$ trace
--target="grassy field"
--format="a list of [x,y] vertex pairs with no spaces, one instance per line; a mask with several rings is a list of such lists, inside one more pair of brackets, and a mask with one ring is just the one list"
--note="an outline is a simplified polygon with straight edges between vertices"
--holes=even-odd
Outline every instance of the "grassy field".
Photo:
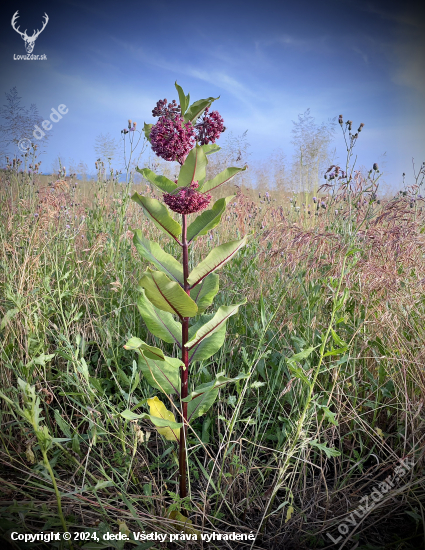
[[[138,281],[147,265],[131,242],[136,228],[175,256],[178,248],[155,229],[128,195],[135,191],[155,196],[147,185],[119,185],[113,176],[90,182],[29,174],[12,166],[0,173],[0,360],[1,364],[0,531],[7,540],[11,531],[26,533],[68,530],[94,533],[181,532],[172,511],[178,509],[193,522],[184,532],[255,534],[255,541],[142,542],[138,548],[238,548],[291,549],[317,548],[424,549],[424,480],[425,301],[424,208],[419,184],[387,198],[374,196],[373,186],[360,178],[351,191],[335,195],[330,188],[313,196],[230,186],[221,195],[236,194],[219,227],[197,241],[190,260],[195,263],[216,245],[249,234],[249,244],[221,271],[220,290],[213,308],[247,297],[248,303],[228,322],[226,343],[212,359],[195,364],[190,374],[194,383],[209,382],[210,373],[225,371],[227,377],[249,372],[249,377],[221,391],[219,401],[189,429],[190,499],[182,504],[176,495],[178,465],[175,444],[162,438],[148,421],[131,422],[119,416],[122,411],[147,412],[143,400],[153,392],[140,374],[135,354],[122,348],[132,335],[159,347],[160,341],[149,335],[136,307]],[[137,548],[136,542],[110,541],[74,541],[74,548]],[[45,446],[35,435],[43,425]],[[53,548],[66,543],[50,542],[38,547]],[[164,345],[168,355],[177,354],[172,345]]]

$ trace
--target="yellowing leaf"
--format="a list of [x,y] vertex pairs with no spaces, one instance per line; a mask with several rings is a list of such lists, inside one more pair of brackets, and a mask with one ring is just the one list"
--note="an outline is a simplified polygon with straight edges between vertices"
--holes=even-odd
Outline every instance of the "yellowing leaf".
[[384,437],[384,435],[381,429],[377,427],[376,430],[377,433],[380,438],[383,439]]
[[162,435],[168,440],[173,441],[179,441],[180,429],[172,429],[169,427],[159,427],[157,426],[153,417],[156,417],[172,423],[176,422],[174,414],[166,409],[166,408],[162,401],[159,400],[157,396],[154,397],[149,399],[148,398],[147,402],[150,409],[151,420],[157,427],[158,432]]
[[188,519],[177,510],[174,510],[169,513],[169,518],[174,520],[173,525],[180,531],[182,531],[188,534],[194,534],[199,536],[201,535],[200,531],[192,527],[192,520]]
[[285,524],[286,523],[290,520],[292,515],[294,511],[294,508],[291,504],[288,508],[286,516]]

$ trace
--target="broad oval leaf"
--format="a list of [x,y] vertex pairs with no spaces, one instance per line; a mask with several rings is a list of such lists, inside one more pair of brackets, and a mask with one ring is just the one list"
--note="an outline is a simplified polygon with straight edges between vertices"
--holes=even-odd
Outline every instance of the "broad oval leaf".
[[184,282],[182,265],[171,255],[167,253],[155,242],[144,238],[141,230],[137,229],[134,233],[133,242],[137,250],[141,256],[155,265],[159,269],[168,276],[183,285]]
[[160,310],[153,305],[146,297],[144,289],[141,289],[141,294],[137,301],[137,306],[149,331],[155,336],[168,343],[176,343],[181,349],[181,342],[182,328],[181,323],[175,320],[171,314]]
[[181,234],[182,230],[180,224],[173,219],[168,212],[167,208],[157,200],[155,199],[142,196],[135,192],[131,198],[141,206],[146,216],[152,220],[157,227],[167,233],[178,242],[178,238]]
[[[150,419],[157,428],[158,432],[168,440],[179,442],[180,434],[180,429],[184,424],[176,423],[174,414],[166,409],[165,405],[156,397],[147,400],[150,410]],[[161,427],[166,426],[168,427]]]
[[206,277],[197,285],[190,291],[190,297],[194,300],[198,307],[198,313],[200,314],[204,312],[206,308],[210,306],[219,289],[219,277],[216,273],[212,273]]
[[219,329],[210,336],[203,339],[193,346],[189,353],[189,363],[208,359],[216,353],[217,353],[224,343],[226,335],[226,323],[224,323]]
[[187,230],[187,239],[189,243],[199,236],[204,235],[219,224],[222,214],[225,212],[227,204],[236,196],[234,195],[223,198],[216,201],[211,209],[203,212],[190,224]]
[[222,371],[216,375],[216,379],[211,382],[200,385],[195,390],[190,393],[188,397],[181,400],[184,402],[188,402],[188,420],[190,421],[206,413],[217,397],[219,388],[229,383],[235,382],[249,377],[249,374],[243,373],[239,374],[237,377],[231,378],[226,377]]
[[136,167],[136,171],[143,175],[143,177],[158,188],[165,193],[171,193],[176,190],[177,185],[173,181],[162,175],[158,175],[148,168],[141,169],[138,167]]
[[213,389],[209,391],[204,393],[191,400],[188,404],[188,421],[190,422],[196,418],[206,413],[211,407],[217,398],[219,390],[217,389]]
[[140,285],[145,289],[146,295],[150,302],[160,310],[175,314],[182,318],[185,317],[194,317],[198,312],[197,304],[190,298],[179,284],[170,280],[164,273],[156,271],[147,270],[140,281]]
[[210,143],[208,144],[202,145],[202,148],[207,156],[214,153],[215,153],[222,149],[217,145],[214,143]]
[[220,329],[226,322],[229,317],[237,313],[240,306],[245,304],[247,300],[245,299],[243,302],[236,304],[228,306],[220,306],[218,310],[212,319],[196,331],[196,332],[192,339],[185,344],[185,347],[192,349],[196,344],[200,342],[205,338],[210,336]]
[[236,241],[232,241],[221,245],[213,249],[204,260],[200,262],[196,268],[191,272],[187,280],[191,287],[192,288],[201,282],[207,275],[220,268],[232,258],[246,243],[246,235],[243,239]]
[[143,344],[144,342],[140,339],[136,337],[131,337],[124,346],[124,349],[129,350],[136,350],[140,348]]
[[180,169],[177,186],[180,187],[189,186],[194,181],[199,182],[199,187],[204,182],[208,160],[201,146],[196,145],[189,153],[184,163]]
[[142,372],[148,383],[153,387],[166,394],[170,394],[175,393],[180,395],[180,367],[185,364],[180,359],[176,358],[166,357],[155,359],[151,358],[153,354],[148,354],[150,352],[140,351],[139,358],[139,365]]
[[184,118],[184,122],[193,122],[197,120],[201,115],[207,107],[211,105],[213,101],[217,100],[220,96],[216,98],[211,97],[204,99],[198,100],[191,105],[185,114]]
[[247,166],[242,168],[230,167],[221,172],[211,180],[206,181],[202,186],[203,187],[199,190],[203,193],[205,193],[215,189],[221,185],[226,183],[230,181],[235,175],[247,169]]

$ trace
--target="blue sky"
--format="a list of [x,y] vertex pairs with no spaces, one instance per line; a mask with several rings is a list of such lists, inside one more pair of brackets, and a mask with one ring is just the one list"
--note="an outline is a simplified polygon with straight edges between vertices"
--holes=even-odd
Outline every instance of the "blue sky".
[[[47,119],[52,109],[64,103],[70,111],[52,128],[47,152],[43,157],[43,170],[49,171],[55,156],[85,162],[93,172],[96,155],[94,148],[95,138],[101,133],[109,133],[119,139],[129,117],[139,123],[155,122],[150,113],[159,98],[178,99],[174,86],[175,79],[194,100],[210,96],[221,98],[213,105],[221,114],[229,131],[238,136],[247,129],[252,162],[266,158],[273,149],[281,148],[290,160],[294,148],[291,144],[293,121],[308,108],[318,124],[342,114],[353,121],[353,130],[363,121],[365,126],[355,149],[359,164],[368,168],[377,161],[385,171],[385,182],[400,187],[402,172],[406,172],[408,182],[413,183],[412,156],[418,168],[425,159],[425,9],[417,3],[337,0],[320,2],[305,0],[295,2],[195,1],[94,1],[87,4],[77,1],[13,2],[3,9],[1,28],[1,105],[5,103],[5,94],[15,85],[25,107],[35,102],[42,117]],[[47,61],[17,61],[12,56],[25,54],[24,42],[11,26],[12,15],[18,10],[20,30],[41,28],[44,12],[50,21],[35,43],[34,54],[46,54]],[[338,126],[334,141],[342,164],[345,158],[342,134]]]

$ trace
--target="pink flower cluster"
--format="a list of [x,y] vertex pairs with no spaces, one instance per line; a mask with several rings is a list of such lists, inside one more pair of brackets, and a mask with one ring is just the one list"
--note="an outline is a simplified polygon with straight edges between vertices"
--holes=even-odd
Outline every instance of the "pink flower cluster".
[[218,111],[214,111],[209,114],[208,115],[209,109],[208,106],[204,111],[202,121],[195,125],[198,133],[198,139],[201,145],[210,143],[215,143],[215,140],[219,138],[221,133],[225,131],[224,121]]
[[211,194],[203,194],[195,190],[199,187],[198,181],[193,181],[189,187],[183,187],[175,194],[164,194],[163,197],[165,204],[173,211],[180,214],[188,214],[198,212],[205,209],[209,204],[211,200]]
[[158,121],[152,128],[150,133],[150,137],[152,148],[156,155],[168,161],[176,161],[183,164],[186,157],[195,144],[195,134],[194,129],[191,123],[184,124],[183,118],[179,115],[175,115],[175,117],[171,118],[163,116]]
[[173,119],[177,116],[181,115],[181,110],[180,105],[177,105],[176,99],[167,105],[167,99],[157,101],[156,107],[152,111],[152,115],[155,117],[164,117],[168,118]]
[[189,151],[195,146],[195,139],[202,145],[214,142],[226,128],[225,127],[221,115],[216,111],[209,113],[209,107],[206,108],[198,123],[194,124],[189,122],[185,123],[181,113],[181,108],[175,100],[167,105],[167,99],[157,101],[156,107],[152,110],[152,115],[159,118],[158,122],[151,127],[150,138],[152,148],[156,155],[168,161],[176,161],[183,165]]

